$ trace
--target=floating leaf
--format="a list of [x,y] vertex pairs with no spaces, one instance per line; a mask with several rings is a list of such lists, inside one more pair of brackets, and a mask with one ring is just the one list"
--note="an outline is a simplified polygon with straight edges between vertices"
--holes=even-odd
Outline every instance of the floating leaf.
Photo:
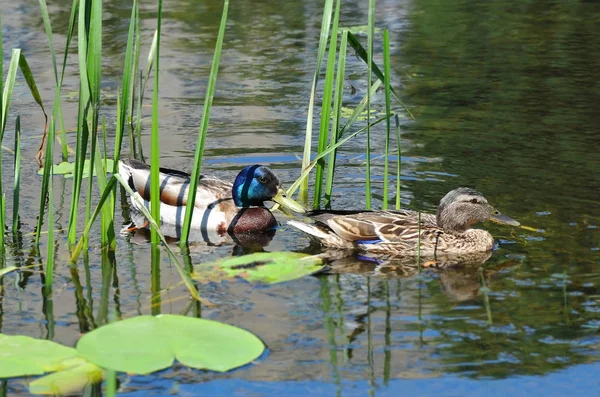
[[77,344],[77,350],[82,357],[102,367],[119,371],[140,374],[145,374],[170,367],[175,359],[188,366],[195,368],[212,370],[222,372],[247,364],[261,355],[264,350],[264,344],[252,333],[236,327],[213,321],[177,315],[160,315],[158,316],[140,316],[109,324],[84,335]]
[[0,334],[0,378],[6,378],[23,376],[28,375],[41,375],[47,372],[56,371],[66,368],[70,365],[67,360],[76,357],[77,353],[75,349],[61,345],[51,341],[37,339],[25,336],[11,336]]
[[321,259],[315,256],[293,252],[262,252],[243,256],[230,258],[196,266],[194,274],[191,276],[196,280],[205,282],[220,280],[224,278],[229,278],[240,277],[250,282],[260,282],[268,284],[272,284],[292,280],[321,271],[324,266]]
[[99,382],[103,379],[103,370],[99,367],[79,357],[79,364],[74,366],[37,379],[33,381],[29,384],[29,390],[31,394],[54,395],[59,395],[72,394],[82,390],[88,384]]
[[[65,179],[73,178],[75,164],[71,162],[62,162],[52,166],[53,171],[54,175],[64,175]],[[85,178],[89,177],[90,168],[90,164],[89,159],[85,159],[82,177]],[[114,160],[110,159],[105,159],[105,165],[107,170],[112,170],[114,166]],[[43,175],[43,167],[38,171],[38,175]],[[95,176],[97,176],[96,170],[94,167],[93,174]]]

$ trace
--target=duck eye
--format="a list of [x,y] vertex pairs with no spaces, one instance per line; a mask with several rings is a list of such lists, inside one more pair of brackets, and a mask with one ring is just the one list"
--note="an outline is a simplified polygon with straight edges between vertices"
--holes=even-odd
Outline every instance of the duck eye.
[[258,178],[257,178],[259,182],[263,184],[267,182],[267,178],[264,176],[258,176]]
[[471,199],[470,202],[474,204],[478,204],[478,200],[475,198]]

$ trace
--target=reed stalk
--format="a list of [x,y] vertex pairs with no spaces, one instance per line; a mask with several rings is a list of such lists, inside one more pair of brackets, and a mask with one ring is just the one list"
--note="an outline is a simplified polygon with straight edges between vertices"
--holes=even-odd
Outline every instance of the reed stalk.
[[18,233],[19,221],[19,210],[20,188],[20,172],[21,158],[20,139],[21,133],[20,120],[20,116],[17,116],[15,123],[14,152],[14,158],[13,165],[14,171],[13,194],[13,216],[12,229],[13,237],[15,240]]
[[[344,30],[341,37],[337,66],[338,67],[336,79],[334,98],[334,107],[332,127],[332,134],[330,143],[335,144],[339,139],[341,134],[340,123],[343,94],[345,73],[348,31]],[[334,150],[328,158],[325,194],[325,202],[324,204],[326,208],[331,208],[331,199],[335,169],[335,165],[337,150]]]
[[[371,141],[370,136],[371,98],[370,90],[367,93],[367,119],[366,142],[365,160],[366,162],[365,176],[366,182],[365,186],[366,188],[365,192],[366,194],[365,201],[366,209],[371,210],[371,188],[370,184],[371,174]],[[368,23],[368,31],[367,35],[368,47],[368,58],[367,87],[371,87],[372,83],[373,44],[374,28],[375,0],[369,0]]]
[[[156,55],[154,59],[154,84],[153,91],[152,114],[151,146],[150,196],[150,200],[151,214],[153,218],[160,222],[160,182],[159,173],[160,161],[159,138],[159,119],[158,110],[159,74],[160,44],[162,17],[162,0],[158,0],[158,9],[156,39]],[[152,246],[156,247],[160,241],[160,237],[155,229],[151,229],[151,238]]]
[[[335,65],[337,42],[340,7],[341,0],[336,0],[330,37],[328,58],[325,76],[320,123],[320,127],[317,151],[319,154],[326,149],[330,126],[331,110],[331,105],[333,92]],[[325,163],[324,159],[320,159],[317,163],[316,167],[314,191],[313,204],[313,209],[319,209],[321,200],[323,180]]]
[[224,0],[222,15],[215,48],[204,104],[203,113],[199,130],[199,134],[195,152],[194,164],[191,175],[186,207],[180,240],[181,244],[184,245],[188,242],[191,225],[191,221],[195,205],[195,201],[197,189],[197,185],[200,175],[206,137],[208,129],[210,112],[212,106],[215,90],[226,25],[228,12],[229,0]]
[[385,147],[384,168],[383,191],[383,209],[388,210],[389,191],[388,193],[389,168],[389,148],[390,144],[391,118],[390,77],[391,70],[390,61],[390,53],[389,32],[386,28],[384,31],[383,43],[384,61],[384,76],[385,98],[386,120],[386,130]]
[[[314,107],[316,92],[321,66],[326,50],[332,16],[333,4],[333,0],[325,0],[323,16],[322,18],[319,42],[317,53],[317,62],[312,82],[308,109],[304,148],[302,163],[302,172],[309,166],[311,156],[312,136],[314,113]],[[304,179],[300,187],[299,200],[304,206],[308,206],[308,180]]]

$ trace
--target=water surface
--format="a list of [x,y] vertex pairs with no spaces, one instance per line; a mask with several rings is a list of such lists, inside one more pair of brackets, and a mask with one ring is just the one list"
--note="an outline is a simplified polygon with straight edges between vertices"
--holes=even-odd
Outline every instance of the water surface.
[[[600,183],[596,172],[599,162],[600,4],[580,1],[495,2],[483,1],[386,0],[377,2],[377,27],[391,29],[393,82],[416,119],[402,121],[402,206],[432,212],[445,192],[462,185],[479,189],[496,208],[540,232],[484,224],[497,239],[497,248],[483,266],[467,266],[444,271],[423,271],[349,258],[332,263],[332,273],[267,287],[232,281],[199,286],[203,296],[218,304],[214,309],[191,305],[176,271],[164,256],[160,284],[169,290],[158,305],[151,305],[150,245],[144,236],[120,237],[114,258],[100,255],[99,240],[91,240],[88,266],[69,267],[65,233],[60,233],[55,244],[58,259],[53,299],[42,298],[41,259],[30,253],[41,181],[33,160],[41,133],[42,118],[22,81],[17,87],[5,142],[11,142],[15,114],[21,114],[23,130],[22,244],[11,245],[7,265],[35,265],[31,272],[7,276],[0,291],[0,330],[7,334],[22,334],[74,345],[80,335],[111,320],[149,313],[185,313],[238,325],[259,335],[270,348],[258,363],[222,375],[179,367],[147,377],[120,376],[124,395],[321,395],[455,395],[524,394],[536,390],[543,395],[595,394],[600,322],[599,288],[600,238]],[[208,139],[203,172],[231,180],[244,165],[260,162],[273,167],[287,186],[299,175],[309,92],[321,20],[321,4],[296,0],[287,2],[243,1],[232,2]],[[221,7],[219,3],[178,0],[165,3],[160,80],[161,166],[190,171]],[[53,75],[37,2],[2,2],[5,60],[13,47],[23,48],[48,106],[53,97]],[[109,126],[115,126],[115,93],[120,81],[130,4],[106,1],[102,110]],[[332,204],[338,208],[364,208],[364,137],[359,137],[342,150]],[[351,55],[348,66],[344,105],[353,107],[363,96],[366,88],[365,67]],[[67,130],[76,127],[77,56],[69,56],[63,103]],[[264,250],[318,251],[298,231],[283,226]],[[374,206],[382,206],[383,125],[373,132]],[[71,182],[55,177],[55,215],[60,227],[67,226]],[[63,48],[71,1],[52,2],[50,12],[58,48]],[[194,264],[241,252],[234,246],[193,245],[191,257]],[[344,2],[341,26],[365,25],[367,18],[366,2]],[[150,4],[142,5],[143,60],[155,27],[156,9]],[[149,152],[150,108],[144,107],[144,151]],[[26,394],[22,381],[12,380],[4,385],[10,395]],[[12,163],[12,154],[4,150],[3,164]],[[380,111],[383,102],[380,93],[374,101]],[[4,180],[12,180],[6,166]]]

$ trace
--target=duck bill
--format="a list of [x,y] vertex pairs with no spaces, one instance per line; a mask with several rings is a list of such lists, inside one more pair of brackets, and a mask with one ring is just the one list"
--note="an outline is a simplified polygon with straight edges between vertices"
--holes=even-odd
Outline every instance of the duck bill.
[[489,220],[496,223],[519,227],[520,226],[519,222],[497,211],[494,212],[496,213],[492,215]]
[[297,202],[287,196],[284,190],[280,188],[277,193],[271,200],[280,205],[284,208],[288,209],[297,213],[304,213],[306,212],[303,206]]

